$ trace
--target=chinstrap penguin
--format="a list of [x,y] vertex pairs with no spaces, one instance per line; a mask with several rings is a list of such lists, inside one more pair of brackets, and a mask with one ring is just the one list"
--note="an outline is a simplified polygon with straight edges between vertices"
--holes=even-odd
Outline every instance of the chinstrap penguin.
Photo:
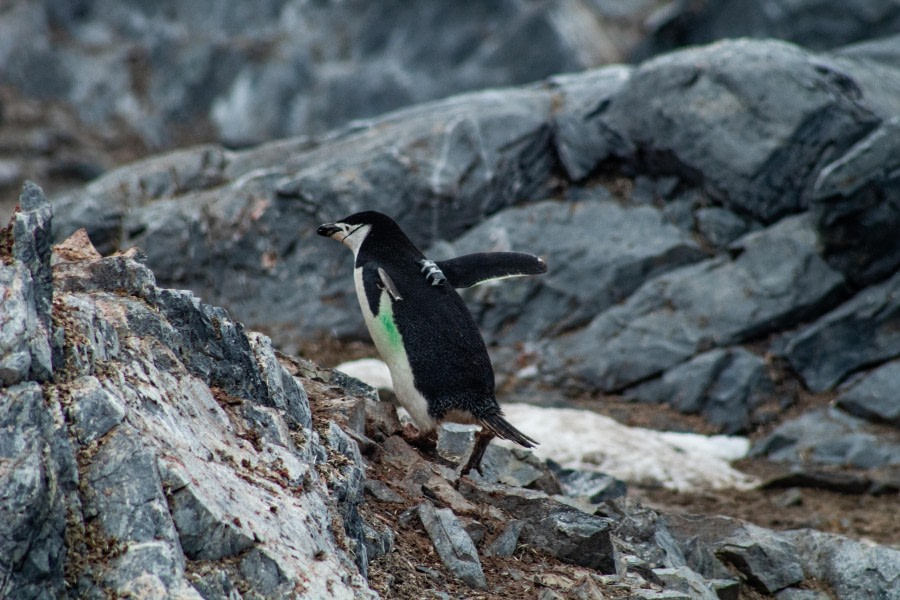
[[495,397],[494,372],[482,337],[464,302],[454,288],[469,287],[492,279],[544,273],[548,268],[542,259],[528,254],[512,252],[476,253],[444,261],[430,261],[422,254],[392,219],[380,212],[368,211],[354,214],[339,221],[321,225],[316,233],[340,242],[355,253],[354,279],[357,296],[369,333],[390,371],[398,401],[409,413],[421,434],[428,434],[443,421],[480,424],[485,431],[463,472],[478,464],[490,438],[496,436],[530,448],[538,443],[507,422]]

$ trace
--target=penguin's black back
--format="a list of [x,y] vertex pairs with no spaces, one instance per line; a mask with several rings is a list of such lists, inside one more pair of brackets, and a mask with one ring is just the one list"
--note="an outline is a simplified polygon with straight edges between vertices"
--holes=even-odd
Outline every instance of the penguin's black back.
[[382,268],[393,281],[402,299],[393,301],[392,307],[395,323],[402,338],[413,375],[415,387],[427,399],[431,416],[440,420],[450,409],[469,411],[477,420],[500,413],[495,397],[493,369],[482,337],[463,300],[447,281],[433,286],[421,271],[423,255],[393,221],[384,216],[387,222],[377,220],[359,250],[355,266],[363,269],[363,279],[370,308],[377,315],[381,293],[378,268]]

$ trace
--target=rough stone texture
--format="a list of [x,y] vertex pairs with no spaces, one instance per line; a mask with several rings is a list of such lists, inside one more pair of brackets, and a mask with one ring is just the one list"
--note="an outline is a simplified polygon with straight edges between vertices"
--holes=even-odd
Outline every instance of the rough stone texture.
[[38,599],[65,597],[66,593],[65,566],[72,550],[66,542],[66,525],[67,509],[78,507],[78,499],[75,493],[77,475],[73,452],[64,428],[59,425],[56,413],[60,410],[58,401],[45,402],[42,387],[33,381],[0,388],[0,498],[0,521],[3,533],[0,537],[0,596],[9,598]]
[[486,554],[490,556],[503,557],[512,556],[515,552],[519,538],[524,527],[524,523],[518,520],[514,520],[509,522],[502,532],[498,535],[486,550]]
[[856,144],[845,154],[822,170],[815,184],[812,210],[823,243],[825,259],[858,286],[870,284],[894,273],[900,265],[900,241],[893,233],[900,222],[900,117],[894,117],[885,121],[874,131]]
[[668,568],[654,569],[654,574],[662,580],[667,588],[686,593],[693,599],[700,600],[720,600],[716,592],[713,588],[710,582],[688,567],[683,566],[675,568]]
[[834,408],[813,410],[779,425],[768,435],[756,443],[751,450],[751,454],[768,456],[771,460],[788,461],[796,464],[813,463],[836,465],[847,465],[866,469],[875,467],[900,465],[900,434],[890,436],[882,435],[865,421]]
[[25,381],[32,377],[41,380],[49,379],[52,370],[51,348],[47,331],[41,321],[36,308],[35,289],[30,271],[19,263],[11,266],[0,265],[0,385],[8,386]]
[[707,0],[701,3],[681,1],[672,3],[652,20],[653,31],[635,53],[640,56],[662,52],[676,47],[706,43],[717,39],[743,37],[784,39],[815,50],[834,48],[862,40],[893,34],[900,28],[900,9],[894,4],[877,0],[851,0],[835,4],[821,0],[798,0],[786,3],[776,0],[762,0],[748,3],[737,0]]
[[841,68],[810,55],[789,44],[772,41],[741,40],[722,42],[658,57],[639,66],[618,93],[589,114],[587,125],[601,131],[595,146],[607,151],[596,155],[596,164],[613,157],[635,164],[640,170],[678,175],[698,183],[713,199],[768,223],[805,208],[818,170],[876,127],[880,118],[859,99],[866,93]]
[[576,383],[609,391],[615,391],[656,375],[711,347],[729,345],[766,334],[794,321],[816,313],[835,301],[843,279],[817,255],[815,233],[804,215],[784,219],[768,229],[748,234],[734,245],[735,259],[720,257],[671,271],[646,283],[624,302],[600,314],[588,327],[561,340],[558,360],[548,365]]
[[611,201],[609,194],[598,190],[595,199],[569,203],[547,201],[502,211],[466,233],[447,248],[440,248],[441,258],[481,251],[522,251],[542,256],[549,265],[549,272],[539,277],[475,287],[466,297],[475,307],[476,315],[488,340],[506,344],[514,340],[536,340],[586,324],[592,317],[626,298],[645,282],[661,274],[702,259],[705,255],[685,232],[664,221],[659,211],[647,206],[623,207]]
[[577,509],[549,499],[545,493],[497,484],[473,484],[462,479],[459,486],[461,493],[474,502],[489,504],[512,514],[526,522],[521,536],[525,542],[565,561],[595,569],[603,573],[615,572],[610,532],[612,525],[610,520],[588,514]]
[[646,402],[667,403],[681,412],[689,414],[701,414],[711,422],[722,427],[724,434],[747,430],[752,423],[755,410],[774,390],[763,359],[739,347],[730,349],[718,349],[698,355],[686,362],[667,370],[660,378],[628,390],[626,395]]
[[[872,547],[843,537],[811,530],[773,532],[739,521],[722,517],[676,516],[667,515],[665,520],[678,542],[691,552],[687,553],[688,565],[694,570],[706,577],[713,577],[724,568],[723,561],[738,569],[748,582],[762,592],[771,594],[799,583],[807,578],[815,578],[825,583],[837,598],[890,598],[897,593],[900,570],[900,553],[894,549]],[[790,594],[776,597],[793,598]]]
[[843,380],[846,376],[867,366],[900,356],[900,330],[896,326],[900,313],[900,272],[886,281],[865,289],[851,299],[800,331],[787,337],[783,352],[794,368],[799,372],[807,386],[814,391],[824,391],[832,388]]
[[534,4],[520,0],[461,6],[450,2],[410,2],[376,8],[365,2],[310,4],[295,0],[268,0],[251,8],[238,2],[209,3],[189,1],[163,11],[159,7],[94,0],[77,6],[62,2],[17,5],[6,12],[0,35],[0,63],[4,80],[30,97],[71,102],[82,119],[108,134],[118,124],[155,147],[193,136],[182,130],[187,124],[232,145],[245,145],[287,135],[319,133],[352,120],[372,116],[402,106],[473,89],[526,83],[552,74],[623,61],[642,36],[641,22],[661,2],[653,1],[624,6],[595,3]]
[[[4,595],[29,598],[65,588],[78,596],[100,594],[200,598],[187,578],[188,560],[212,561],[241,555],[241,562],[225,568],[225,588],[237,582],[270,597],[303,587],[313,596],[372,597],[363,579],[367,563],[365,532],[356,508],[362,497],[362,459],[354,442],[333,425],[322,445],[313,429],[305,390],[278,362],[267,337],[247,334],[221,310],[205,305],[188,293],[157,289],[151,271],[125,254],[101,259],[93,252],[76,252],[72,241],[66,255],[87,257],[71,261],[60,256],[54,268],[54,323],[65,331],[55,383],[25,383],[2,389],[3,431],[0,447],[4,461],[2,497],[15,500],[3,517],[4,529],[13,532],[3,568],[16,574],[4,577]],[[21,323],[36,311],[34,297],[28,307],[20,306],[10,322]],[[29,272],[17,262],[2,271]]]
[[836,401],[837,406],[846,411],[857,416],[872,420],[900,426],[900,403],[897,398],[897,394],[900,389],[900,361],[896,360],[885,364],[867,373],[841,392]]
[[30,181],[26,181],[19,197],[19,210],[15,212],[11,223],[13,237],[12,258],[22,263],[31,273],[35,291],[35,301],[39,318],[48,331],[51,327],[50,316],[52,301],[52,274],[50,268],[52,235],[51,224],[53,211],[51,206],[40,187]]
[[815,577],[829,586],[838,598],[869,598],[886,600],[900,595],[900,551],[888,548],[877,548],[839,536],[811,530],[784,532],[783,537],[792,542],[796,553],[803,565],[806,577]]
[[418,512],[419,517],[443,562],[453,574],[470,586],[477,589],[485,589],[487,586],[477,551],[474,544],[459,520],[450,509],[435,509],[430,502],[424,502],[419,505]]

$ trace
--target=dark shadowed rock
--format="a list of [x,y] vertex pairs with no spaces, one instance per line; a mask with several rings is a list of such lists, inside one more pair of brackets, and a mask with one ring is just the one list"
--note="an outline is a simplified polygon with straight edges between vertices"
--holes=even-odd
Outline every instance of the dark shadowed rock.
[[808,388],[814,391],[824,391],[832,388],[850,374],[870,365],[879,363],[900,355],[900,330],[895,326],[900,314],[900,272],[883,283],[864,289],[851,299],[798,332],[787,336],[783,353],[802,377]]
[[[622,61],[641,37],[643,19],[653,10],[655,2],[624,6],[593,3],[536,5],[520,0],[471,5],[419,1],[374,7],[364,2],[310,4],[294,0],[267,0],[250,7],[237,2],[208,3],[188,1],[166,10],[140,4],[123,4],[101,0],[77,5],[54,1],[45,6],[17,6],[5,14],[0,57],[5,82],[28,97],[72,103],[81,119],[110,137],[118,127],[153,147],[165,146],[184,138],[194,142],[201,133],[238,147],[288,135],[320,133],[353,120],[469,90],[527,83],[557,73]],[[198,132],[184,132],[187,125]]]
[[877,0],[849,0],[836,5],[820,0],[801,0],[785,3],[774,0],[762,0],[748,3],[737,0],[708,0],[702,3],[677,2],[670,4],[652,20],[653,31],[636,52],[637,56],[660,53],[682,46],[707,43],[718,39],[743,37],[783,39],[814,50],[826,50],[859,41],[895,33],[900,27],[900,7]]
[[78,476],[73,453],[65,429],[54,423],[53,411],[59,410],[59,399],[52,399],[48,407],[40,385],[32,381],[0,389],[0,465],[0,497],[5,498],[0,507],[0,521],[4,533],[0,538],[0,596],[11,598],[44,598],[66,596],[65,565],[71,553],[79,550],[66,543],[66,511],[78,503],[76,488]]
[[786,218],[770,228],[747,235],[734,244],[735,259],[720,257],[671,271],[646,283],[624,302],[602,313],[584,329],[557,341],[560,364],[553,362],[551,366],[583,385],[608,391],[616,391],[662,372],[711,347],[726,346],[768,333],[833,304],[841,288],[842,278],[817,255],[815,235],[806,216]]
[[838,598],[860,598],[867,597],[887,600],[900,594],[900,551],[890,548],[876,548],[860,542],[835,535],[807,529],[786,532],[781,535],[792,543],[794,551],[804,567],[805,575],[826,583]]
[[768,435],[753,446],[751,453],[758,456],[766,456],[773,460],[802,464],[807,462],[834,465],[847,465],[863,468],[869,468],[891,465],[900,465],[900,435],[889,436],[880,432],[865,421],[833,408],[813,410],[779,425]]
[[897,398],[897,394],[900,389],[900,360],[887,363],[871,371],[849,385],[837,398],[837,406],[850,413],[874,421],[882,421],[900,427],[900,403]]
[[586,115],[584,126],[597,133],[595,146],[607,152],[595,151],[596,165],[613,158],[623,160],[641,170],[676,175],[698,185],[724,205],[768,223],[805,208],[818,170],[877,126],[879,118],[859,100],[866,95],[859,85],[834,63],[810,55],[787,43],[740,40],[722,42],[658,57],[639,66],[617,94]]
[[615,571],[612,543],[610,536],[612,522],[607,519],[588,514],[549,498],[545,493],[497,484],[477,483],[464,479],[459,484],[460,493],[475,502],[489,504],[514,515],[525,523],[521,536],[524,541],[564,561],[610,573]]
[[812,210],[823,243],[826,260],[856,285],[871,284],[894,273],[900,265],[900,240],[894,234],[900,226],[900,116],[886,121],[837,160],[823,168],[815,184]]
[[753,421],[755,409],[773,392],[773,386],[763,359],[738,346],[737,348],[718,349],[698,355],[686,362],[667,370],[660,378],[628,390],[625,395],[647,402],[667,403],[675,409],[688,414],[701,414],[711,422],[722,427],[723,433],[733,433],[747,429]]
[[479,286],[465,295],[489,341],[532,340],[559,333],[583,325],[595,315],[626,298],[645,282],[663,273],[705,257],[696,243],[684,232],[664,221],[659,211],[647,206],[624,207],[614,202],[606,190],[598,190],[594,199],[577,202],[541,202],[524,207],[506,210],[488,219],[453,242],[450,248],[441,248],[442,252],[458,255],[482,251],[519,251],[535,254],[545,259],[550,267],[546,274],[520,281],[502,281],[494,285]]
[[723,517],[667,516],[665,520],[669,530],[680,544],[690,545],[697,541],[709,544],[714,553],[710,554],[701,546],[694,546],[702,552],[693,551],[687,554],[688,566],[707,577],[715,577],[719,574],[729,572],[723,568],[726,564],[740,572],[754,588],[768,595],[782,589],[805,580],[804,562],[797,554],[793,541],[783,534],[764,529],[742,521]]

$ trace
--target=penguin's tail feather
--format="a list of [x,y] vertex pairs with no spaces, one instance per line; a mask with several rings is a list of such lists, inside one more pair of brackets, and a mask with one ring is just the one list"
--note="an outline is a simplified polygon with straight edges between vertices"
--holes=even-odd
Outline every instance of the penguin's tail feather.
[[538,442],[524,434],[504,419],[501,414],[497,413],[479,419],[479,423],[486,429],[498,437],[504,439],[514,442],[526,448],[531,448],[539,444]]

